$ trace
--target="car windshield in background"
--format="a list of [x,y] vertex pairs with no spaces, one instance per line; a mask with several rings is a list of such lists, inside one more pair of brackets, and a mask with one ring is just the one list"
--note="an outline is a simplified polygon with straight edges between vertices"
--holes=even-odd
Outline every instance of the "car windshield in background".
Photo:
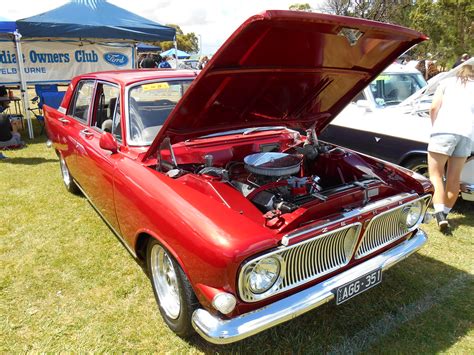
[[400,103],[420,89],[427,85],[421,73],[384,73],[370,84],[370,89],[378,106],[386,106],[395,105]]
[[150,145],[153,141],[169,115],[190,85],[193,80],[175,80],[171,81],[149,82],[132,87],[129,92],[129,139],[128,141],[130,145],[143,146]]

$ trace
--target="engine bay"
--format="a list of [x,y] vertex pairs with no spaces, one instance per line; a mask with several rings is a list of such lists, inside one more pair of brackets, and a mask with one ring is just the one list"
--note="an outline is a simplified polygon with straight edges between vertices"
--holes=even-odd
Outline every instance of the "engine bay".
[[[285,226],[294,225],[298,226],[363,206],[367,202],[386,197],[409,188],[403,185],[404,179],[385,168],[384,164],[371,164],[363,157],[350,151],[318,140],[314,132],[307,132],[306,137],[301,138],[297,132],[283,133],[262,141],[236,138],[235,142],[227,140],[225,148],[210,142],[194,145],[189,143],[172,146],[165,140],[160,148],[155,168],[166,175],[221,201],[229,207],[247,214],[259,215],[259,219],[263,219],[266,226],[280,229]],[[249,203],[254,207],[252,213],[244,206]],[[240,197],[241,202],[236,202],[235,191]]]

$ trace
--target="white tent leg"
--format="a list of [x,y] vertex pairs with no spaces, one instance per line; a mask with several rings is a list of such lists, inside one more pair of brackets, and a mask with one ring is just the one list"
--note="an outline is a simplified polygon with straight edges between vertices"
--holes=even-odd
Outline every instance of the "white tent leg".
[[28,127],[29,138],[32,139],[34,138],[34,135],[29,108],[29,103],[28,105],[29,100],[26,82],[24,76],[23,55],[22,53],[20,40],[21,38],[21,34],[17,32],[14,32],[17,56],[17,60],[19,72],[20,82],[20,89],[22,98],[23,108]]

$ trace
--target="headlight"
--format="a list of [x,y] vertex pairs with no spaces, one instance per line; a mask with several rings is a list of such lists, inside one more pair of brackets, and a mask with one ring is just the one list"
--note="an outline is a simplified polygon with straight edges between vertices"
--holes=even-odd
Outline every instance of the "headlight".
[[280,276],[281,270],[281,263],[278,257],[274,256],[269,257],[259,260],[254,266],[250,266],[247,274],[247,280],[249,288],[253,293],[258,294],[263,293],[267,291],[276,283]]
[[423,210],[423,204],[421,200],[420,200],[408,205],[403,208],[403,212],[401,216],[402,220],[401,223],[404,223],[408,229],[410,229],[416,225],[420,220],[422,216]]

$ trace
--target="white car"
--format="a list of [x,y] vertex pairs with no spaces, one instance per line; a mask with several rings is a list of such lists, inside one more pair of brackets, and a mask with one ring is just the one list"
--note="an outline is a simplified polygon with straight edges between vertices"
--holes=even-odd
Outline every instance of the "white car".
[[[415,69],[399,64],[392,64],[375,80],[355,97],[352,101],[323,132],[320,138],[397,164],[405,167],[428,177],[427,148],[431,130],[431,121],[429,115],[429,109],[433,95],[440,81],[457,73],[461,65],[447,73],[442,73],[431,79],[427,84],[420,72]],[[472,154],[466,163],[461,175],[461,195],[466,200],[474,201],[474,157]],[[466,64],[474,64],[472,57]]]

